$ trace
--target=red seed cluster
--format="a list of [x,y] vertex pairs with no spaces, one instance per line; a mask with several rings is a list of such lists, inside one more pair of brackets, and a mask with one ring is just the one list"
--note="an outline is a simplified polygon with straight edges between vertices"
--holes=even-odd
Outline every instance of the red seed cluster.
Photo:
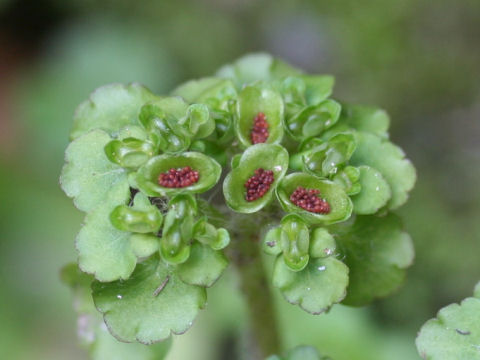
[[159,175],[158,180],[159,185],[169,188],[183,188],[191,185],[199,181],[199,175],[198,171],[194,171],[188,166],[179,169],[172,168],[168,171]]
[[269,129],[269,124],[267,123],[265,114],[261,111],[254,119],[254,123],[253,127],[251,131],[251,141],[253,144],[264,143],[266,142],[269,136],[268,127]]
[[274,176],[273,171],[269,170],[265,170],[262,168],[258,168],[255,172],[253,176],[249,178],[245,184],[246,192],[245,199],[250,202],[260,198],[264,196],[267,191],[269,190],[270,186],[274,181]]
[[298,186],[296,190],[292,193],[289,200],[297,206],[310,212],[323,214],[327,214],[331,211],[329,203],[325,200],[319,197],[320,191],[316,189],[306,189],[300,186]]

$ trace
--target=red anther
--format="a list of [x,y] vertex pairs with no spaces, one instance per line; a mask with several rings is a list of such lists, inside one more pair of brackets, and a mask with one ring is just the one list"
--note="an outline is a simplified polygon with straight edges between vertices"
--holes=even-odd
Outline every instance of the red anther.
[[251,132],[251,141],[253,144],[264,143],[266,142],[269,136],[268,127],[269,129],[269,124],[267,123],[265,113],[261,112],[257,114],[257,115],[254,119],[254,123]]
[[199,181],[199,175],[198,171],[194,171],[188,166],[179,169],[173,168],[170,169],[164,173],[159,174],[158,178],[158,182],[161,186],[169,188],[181,188],[189,186]]
[[329,203],[326,200],[319,197],[320,191],[316,189],[306,189],[300,186],[298,186],[296,190],[292,193],[290,197],[290,201],[299,207],[310,212],[324,214],[328,214],[331,210]]
[[256,169],[254,175],[250,177],[244,185],[246,189],[245,199],[250,202],[260,198],[264,196],[268,191],[271,185],[274,181],[274,175],[273,171],[269,170],[265,170],[262,168]]

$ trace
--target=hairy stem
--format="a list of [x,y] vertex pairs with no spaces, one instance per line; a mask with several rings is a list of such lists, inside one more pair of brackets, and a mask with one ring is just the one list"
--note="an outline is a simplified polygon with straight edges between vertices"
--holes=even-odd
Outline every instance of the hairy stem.
[[241,290],[246,300],[249,313],[249,322],[251,329],[248,340],[250,354],[245,358],[256,360],[264,359],[268,356],[280,352],[280,341],[273,303],[272,295],[269,287],[261,257],[258,235],[248,235],[241,232],[232,243],[230,256],[237,269],[240,276]]

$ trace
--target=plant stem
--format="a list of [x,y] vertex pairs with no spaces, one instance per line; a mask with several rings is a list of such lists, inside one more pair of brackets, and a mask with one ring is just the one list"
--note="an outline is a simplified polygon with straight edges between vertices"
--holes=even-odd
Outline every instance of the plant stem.
[[237,269],[240,276],[241,290],[245,297],[249,313],[249,322],[251,329],[248,340],[249,342],[249,353],[246,358],[254,360],[262,360],[270,355],[280,353],[280,338],[277,325],[272,296],[265,272],[261,256],[258,235],[248,235],[240,232],[232,243],[230,256]]

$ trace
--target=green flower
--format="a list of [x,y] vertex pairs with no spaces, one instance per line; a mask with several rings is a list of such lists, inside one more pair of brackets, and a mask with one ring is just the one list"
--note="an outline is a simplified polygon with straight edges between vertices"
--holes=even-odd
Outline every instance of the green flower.
[[[139,169],[136,178],[137,184],[141,191],[150,196],[161,196],[177,194],[183,192],[194,193],[202,193],[213,187],[219,180],[221,173],[221,167],[216,161],[205,155],[195,152],[186,152],[180,155],[168,155],[166,154],[157,156],[151,159],[143,166]],[[171,169],[183,168],[184,167],[191,167],[191,169],[199,173],[199,177],[198,181],[188,186],[180,188],[169,188],[160,185],[158,181],[160,174],[168,172]]]
[[[331,181],[322,179],[312,175],[304,173],[292,173],[281,180],[276,190],[278,199],[285,211],[296,213],[300,215],[307,222],[313,224],[330,224],[347,220],[351,215],[353,208],[352,202],[341,186]],[[326,200],[330,207],[330,212],[326,214],[316,213],[310,212],[294,204],[289,198],[299,186],[308,189],[319,190],[321,198]]]
[[[223,184],[223,191],[228,206],[234,211],[244,213],[250,213],[258,211],[264,207],[270,200],[275,188],[286,172],[288,168],[288,152],[282,146],[274,144],[258,144],[248,148],[240,157],[235,157],[236,161],[231,162],[235,166],[232,170],[226,177]],[[273,172],[273,183],[271,183],[267,192],[261,197],[253,201],[246,201],[246,195],[245,184],[255,173],[257,169],[262,169]]]

